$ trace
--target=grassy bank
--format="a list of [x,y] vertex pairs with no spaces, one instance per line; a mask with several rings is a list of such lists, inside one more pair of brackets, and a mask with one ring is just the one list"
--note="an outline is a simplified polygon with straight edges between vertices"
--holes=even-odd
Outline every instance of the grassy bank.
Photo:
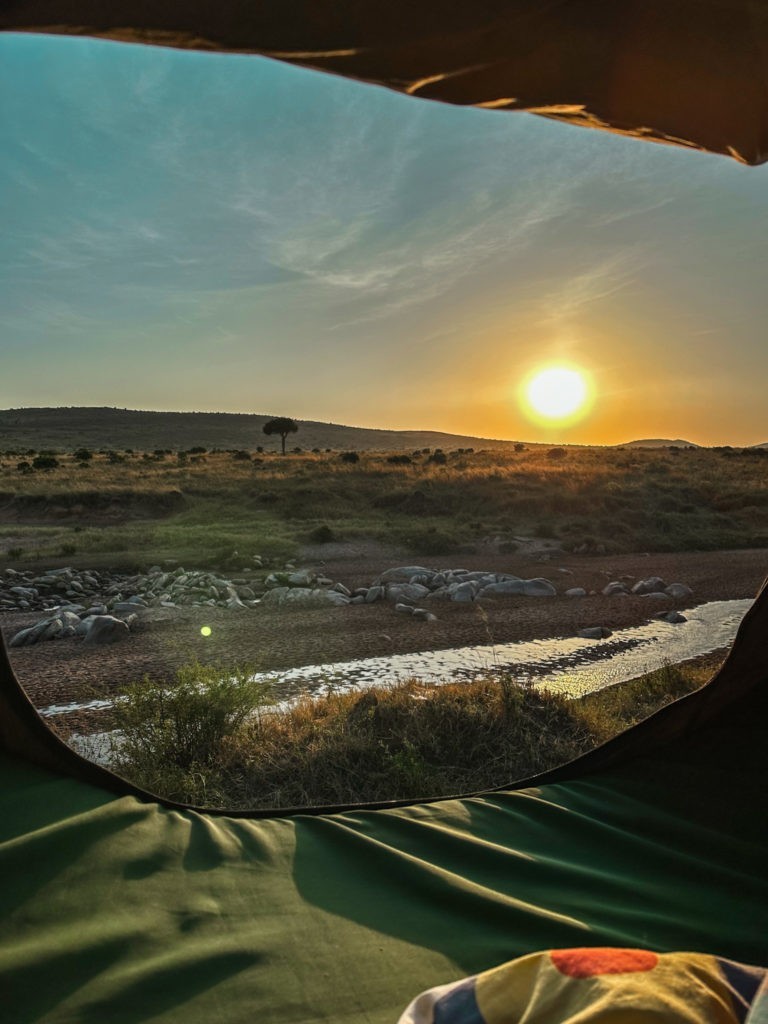
[[667,667],[625,684],[573,701],[540,689],[523,687],[506,679],[434,686],[414,681],[389,689],[302,699],[288,711],[278,714],[263,707],[269,699],[263,688],[247,683],[248,669],[218,671],[193,665],[181,672],[176,689],[169,691],[148,679],[131,689],[128,700],[117,708],[114,725],[123,731],[125,741],[114,751],[118,772],[152,791],[181,801],[234,808],[303,806],[445,796],[499,786],[571,760],[707,681],[713,669],[712,656],[693,664]]
[[74,564],[143,565],[171,557],[190,566],[244,564],[255,553],[279,559],[294,555],[303,545],[369,538],[427,556],[471,550],[482,538],[494,537],[501,552],[514,550],[517,535],[548,538],[567,550],[608,552],[711,550],[768,546],[768,456],[758,451],[699,449],[551,449],[541,447],[526,450],[450,451],[418,450],[410,454],[356,453],[305,451],[282,457],[272,452],[96,452],[88,459],[58,453],[51,468],[32,468],[36,457],[5,454],[0,460],[0,565],[65,559]]

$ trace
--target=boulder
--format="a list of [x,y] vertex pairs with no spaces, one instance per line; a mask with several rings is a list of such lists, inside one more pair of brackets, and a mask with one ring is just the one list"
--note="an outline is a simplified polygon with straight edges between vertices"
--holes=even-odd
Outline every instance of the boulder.
[[418,601],[423,599],[428,596],[430,592],[429,588],[423,585],[414,583],[396,583],[386,585],[386,596],[388,600],[397,602],[408,601]]
[[97,645],[106,645],[121,641],[129,635],[129,628],[124,620],[111,616],[94,616],[85,638],[85,643]]
[[693,593],[692,589],[685,584],[677,583],[672,583],[663,589],[667,596],[675,600],[686,600],[692,597]]
[[612,631],[608,628],[604,626],[595,626],[581,629],[578,633],[578,637],[597,640],[606,639],[612,636]]
[[678,624],[688,621],[686,617],[680,613],[674,610],[655,613],[652,618],[672,624]]
[[565,597],[573,599],[587,597],[587,591],[582,587],[574,587],[576,588],[571,588],[565,591]]
[[406,615],[413,615],[414,609],[412,606],[401,603],[397,603],[394,608],[395,612]]
[[437,621],[437,616],[426,609],[422,608],[413,608],[413,618],[429,622]]
[[430,578],[435,575],[432,570],[419,566],[404,566],[402,567],[395,567],[384,571],[377,579],[375,585],[394,583],[408,583],[415,577],[425,577]]
[[604,587],[601,593],[604,596],[612,597],[620,594],[625,595],[629,593],[629,590],[625,583],[618,581],[612,581]]
[[476,591],[473,582],[469,582],[453,583],[448,589],[450,600],[457,603],[470,603],[474,601]]
[[287,584],[289,587],[304,588],[312,588],[317,575],[309,570],[304,569],[290,573],[287,578]]
[[557,590],[551,582],[542,578],[536,578],[524,581],[524,596],[533,597],[553,597],[557,595]]
[[483,588],[478,596],[482,597],[507,596],[521,596],[525,595],[525,589],[526,581],[520,580],[509,580],[507,581],[490,583]]
[[372,603],[385,598],[385,588],[380,585],[374,585],[368,589],[365,595],[365,603]]
[[638,581],[632,588],[632,593],[638,595],[645,595],[665,590],[666,584],[662,578],[655,576]]

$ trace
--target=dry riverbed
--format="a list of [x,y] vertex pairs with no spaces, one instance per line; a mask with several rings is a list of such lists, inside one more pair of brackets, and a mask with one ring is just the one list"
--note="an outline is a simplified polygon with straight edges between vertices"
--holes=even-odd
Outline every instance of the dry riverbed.
[[[603,625],[615,631],[643,623],[655,612],[674,606],[674,601],[658,607],[653,600],[640,597],[603,597],[598,593],[609,581],[624,578],[630,582],[653,575],[691,586],[694,595],[684,605],[754,596],[768,572],[768,550],[593,557],[556,554],[546,563],[529,557],[484,554],[413,559],[428,568],[455,566],[548,578],[561,593],[576,585],[598,594],[581,599],[506,597],[470,605],[456,605],[444,601],[428,603],[439,619],[428,623],[397,614],[389,603],[318,609],[263,607],[237,611],[218,608],[170,609],[157,620],[142,625],[122,642],[110,647],[91,647],[75,637],[12,650],[12,665],[30,697],[38,707],[118,692],[127,684],[146,675],[168,680],[180,665],[195,660],[207,663],[248,663],[262,671],[274,672],[305,665],[484,644],[572,636],[586,626]],[[378,574],[398,562],[372,552],[352,552],[324,563],[323,573],[351,588],[369,584]],[[0,623],[6,641],[19,629],[40,619],[38,612],[3,614]],[[210,626],[210,636],[201,635],[202,626]]]

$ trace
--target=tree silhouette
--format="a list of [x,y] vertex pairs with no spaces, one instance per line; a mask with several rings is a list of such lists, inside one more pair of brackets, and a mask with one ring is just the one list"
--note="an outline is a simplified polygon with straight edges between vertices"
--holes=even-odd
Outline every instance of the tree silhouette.
[[285,445],[287,434],[298,432],[298,426],[296,422],[290,418],[286,417],[278,417],[265,423],[263,427],[263,432],[268,435],[279,434],[281,438],[282,446],[282,454],[285,455]]

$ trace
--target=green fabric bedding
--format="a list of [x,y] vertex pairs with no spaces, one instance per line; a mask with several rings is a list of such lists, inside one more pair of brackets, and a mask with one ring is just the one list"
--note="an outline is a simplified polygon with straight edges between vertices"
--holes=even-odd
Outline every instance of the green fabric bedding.
[[121,797],[7,757],[0,761],[0,992],[3,1022],[268,1022],[393,1022],[415,993],[539,949],[585,946],[621,946],[706,952],[748,963],[766,964],[766,798],[761,779],[766,700],[754,694],[735,705],[718,724],[626,764],[576,781],[399,809],[255,820],[212,817]]

